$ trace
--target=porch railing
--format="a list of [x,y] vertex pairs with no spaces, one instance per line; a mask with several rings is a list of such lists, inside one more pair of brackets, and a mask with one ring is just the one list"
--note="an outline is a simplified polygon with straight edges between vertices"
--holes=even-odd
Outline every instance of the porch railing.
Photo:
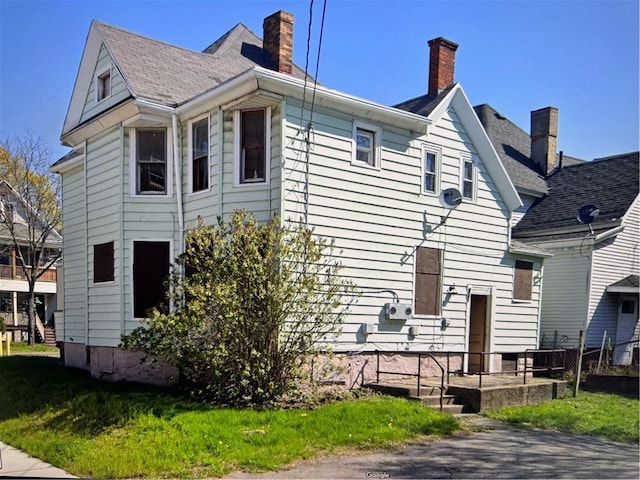
[[[440,380],[440,401],[442,407],[442,399],[446,378],[446,385],[450,385],[450,377],[452,373],[463,376],[477,375],[478,381],[478,388],[482,388],[484,378],[496,375],[512,375],[517,376],[522,375],[522,381],[526,386],[528,374],[532,375],[536,373],[545,372],[550,376],[553,372],[559,372],[564,379],[565,363],[565,349],[527,349],[523,352],[515,353],[515,368],[506,370],[501,368],[495,371],[485,371],[487,360],[496,355],[513,354],[513,352],[470,352],[466,351],[454,352],[440,352],[446,359],[446,369],[431,352],[401,352],[403,356],[416,356],[418,360],[416,373],[385,371],[380,369],[380,355],[390,355],[400,353],[392,351],[376,351],[376,382],[380,383],[380,375],[395,375],[415,377],[417,386],[417,394],[420,395],[422,374],[421,367],[423,357],[428,357],[434,360],[441,373]],[[469,359],[473,356],[479,356],[478,371],[470,371],[463,368],[451,372],[451,358],[455,357],[461,360],[462,367],[466,364],[465,360]],[[544,355],[551,356],[552,362],[546,365],[535,365],[533,359],[536,355],[540,356]],[[523,368],[519,367],[521,358],[523,358]]]
[[417,377],[417,387],[416,394],[420,398],[421,382],[422,377],[421,372],[422,357],[427,357],[432,359],[440,370],[441,371],[440,382],[439,406],[441,411],[443,408],[443,399],[445,387],[444,386],[445,370],[435,356],[429,352],[416,352],[418,361],[417,369],[417,373],[406,373],[386,371],[380,370],[380,353],[393,353],[391,352],[386,352],[376,351],[376,380],[378,384],[380,380],[380,374],[397,375]]
[[[0,265],[0,278],[22,280],[26,280],[21,268],[17,267],[15,270],[15,276],[11,265]],[[56,269],[46,269],[43,273],[38,279],[38,281],[51,282],[55,282],[57,279],[57,273]],[[39,272],[43,272],[43,269],[40,269]]]

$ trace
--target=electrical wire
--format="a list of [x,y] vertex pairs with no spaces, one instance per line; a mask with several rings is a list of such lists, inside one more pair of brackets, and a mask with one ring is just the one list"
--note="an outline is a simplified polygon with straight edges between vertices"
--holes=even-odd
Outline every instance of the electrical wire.
[[315,98],[317,87],[317,82],[319,69],[320,57],[323,35],[326,12],[327,0],[324,0],[323,5],[321,24],[320,31],[318,48],[316,62],[316,66],[314,78],[314,82],[312,98],[310,112],[310,120],[309,122],[311,126],[313,122],[313,115],[315,102]]

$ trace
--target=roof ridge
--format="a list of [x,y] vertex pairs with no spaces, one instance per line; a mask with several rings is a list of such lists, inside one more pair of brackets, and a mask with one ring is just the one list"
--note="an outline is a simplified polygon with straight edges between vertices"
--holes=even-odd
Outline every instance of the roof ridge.
[[201,56],[205,54],[201,52],[184,47],[172,44],[165,41],[156,39],[146,35],[141,34],[109,24],[102,22],[98,20],[92,20],[98,27],[106,27],[110,29],[118,31],[126,34],[135,36],[142,39],[155,43],[163,45],[170,48],[180,50]]

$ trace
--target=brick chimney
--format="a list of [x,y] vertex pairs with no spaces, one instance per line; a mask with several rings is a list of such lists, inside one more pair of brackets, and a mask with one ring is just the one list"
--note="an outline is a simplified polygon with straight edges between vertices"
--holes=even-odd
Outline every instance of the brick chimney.
[[293,64],[292,59],[293,37],[293,15],[287,12],[281,10],[265,18],[263,24],[263,47],[268,53],[275,66],[276,71],[284,73],[291,74]]
[[455,53],[459,45],[442,37],[441,37],[427,41],[430,48],[429,73],[428,95],[436,95],[444,89],[454,83],[454,75]]
[[534,162],[541,170],[545,176],[551,173],[556,166],[557,160],[558,113],[558,109],[554,107],[547,107],[531,112],[531,157]]

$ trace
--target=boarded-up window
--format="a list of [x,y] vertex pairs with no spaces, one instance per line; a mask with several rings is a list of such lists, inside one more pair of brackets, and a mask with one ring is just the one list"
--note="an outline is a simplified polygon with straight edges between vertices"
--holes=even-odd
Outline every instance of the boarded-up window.
[[415,314],[440,315],[441,299],[441,250],[432,248],[418,247],[416,253],[415,296]]
[[531,300],[532,296],[532,281],[533,263],[531,262],[520,260],[516,260],[515,263],[514,286],[514,299],[525,300]]
[[146,318],[148,310],[165,302],[165,283],[168,278],[170,269],[170,243],[163,241],[135,241],[134,245],[133,280],[133,309],[135,318]]
[[110,282],[114,280],[114,246],[113,242],[109,242],[102,244],[94,245],[93,251],[94,255],[94,283]]

